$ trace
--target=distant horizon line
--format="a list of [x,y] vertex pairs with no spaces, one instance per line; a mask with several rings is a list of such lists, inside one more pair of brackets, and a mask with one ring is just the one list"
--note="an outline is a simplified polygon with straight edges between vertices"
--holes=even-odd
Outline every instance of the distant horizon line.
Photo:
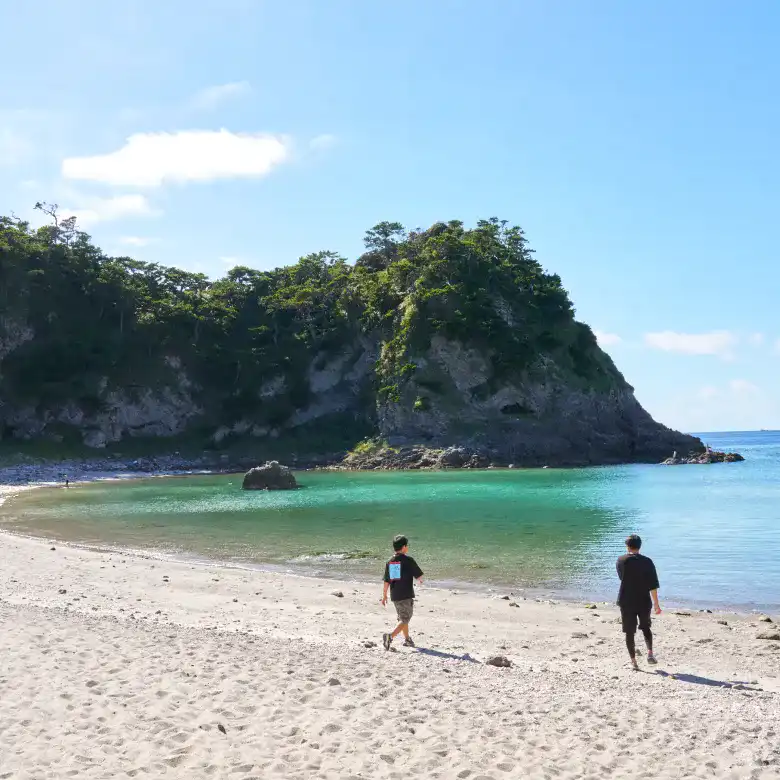
[[760,429],[737,429],[701,431],[697,432],[689,431],[686,435],[699,436],[707,434],[712,435],[712,434],[735,433],[756,433],[765,432],[780,433],[780,428],[762,428]]

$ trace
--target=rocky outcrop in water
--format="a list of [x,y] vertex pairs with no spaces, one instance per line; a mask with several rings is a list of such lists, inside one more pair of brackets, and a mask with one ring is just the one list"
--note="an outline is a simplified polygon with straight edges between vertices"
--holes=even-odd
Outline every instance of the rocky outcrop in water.
[[679,457],[676,451],[672,456],[663,461],[661,465],[704,465],[716,463],[726,463],[741,462],[746,459],[740,454],[735,452],[729,453],[721,451],[715,451],[707,448],[704,453],[692,453],[687,456]]
[[288,467],[282,465],[275,461],[270,461],[261,466],[256,467],[248,471],[244,477],[242,489],[247,490],[290,490],[298,487],[295,477]]

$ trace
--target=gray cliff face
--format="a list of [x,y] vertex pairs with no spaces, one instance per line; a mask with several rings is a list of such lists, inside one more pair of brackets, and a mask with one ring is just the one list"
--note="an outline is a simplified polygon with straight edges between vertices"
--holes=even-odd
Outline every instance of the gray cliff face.
[[7,318],[0,317],[0,370],[2,361],[6,356],[25,343],[33,339],[34,335],[34,331],[24,323]]
[[[152,386],[112,387],[106,376],[97,381],[94,397],[87,403],[78,399],[69,399],[56,403],[10,401],[0,393],[0,433],[3,437],[24,440],[43,439],[62,441],[65,434],[76,432],[87,447],[100,448],[127,437],[173,436],[182,432],[204,412],[194,398],[198,388],[193,386],[177,357],[171,355],[164,360],[166,382],[159,382]],[[0,323],[0,380],[2,380],[2,360],[34,337],[33,331],[22,323],[5,320]]]
[[126,437],[155,436],[172,436],[184,431],[191,420],[200,414],[201,410],[185,390],[179,388],[163,387],[158,389],[145,388],[135,392],[120,389],[107,391],[100,397],[101,407],[99,411],[86,411],[76,401],[45,408],[38,406],[11,406],[7,404],[0,405],[0,426],[11,431],[13,438],[28,440],[42,438],[61,442],[64,431],[71,429],[79,432],[85,445],[101,449],[111,442],[117,442]]
[[658,461],[674,450],[687,452],[702,447],[698,439],[671,430],[654,421],[638,402],[630,386],[622,380],[602,391],[577,384],[564,374],[552,360],[542,357],[532,371],[497,380],[489,358],[458,343],[434,337],[428,352],[414,358],[417,368],[411,380],[403,387],[401,402],[380,404],[378,415],[380,433],[392,446],[424,442],[436,447],[464,443],[486,449],[503,460],[521,465],[612,463],[638,461]]
[[[491,356],[436,335],[427,349],[409,358],[417,367],[409,379],[400,384],[400,397],[382,400],[377,365],[381,352],[379,339],[361,336],[334,353],[314,354],[302,379],[306,389],[303,402],[269,422],[268,408],[289,396],[291,377],[270,374],[257,389],[256,408],[235,420],[219,419],[219,401],[190,380],[187,368],[177,356],[166,356],[150,385],[114,386],[104,376],[89,403],[75,398],[52,404],[12,401],[0,395],[0,431],[4,438],[62,440],[63,436],[76,434],[88,447],[101,448],[128,437],[170,437],[199,426],[218,447],[232,436],[249,436],[272,442],[290,432],[344,418],[361,419],[392,446],[421,445],[433,449],[463,444],[487,453],[494,461],[524,465],[570,465],[662,460],[675,451],[685,453],[702,448],[700,441],[657,424],[638,403],[631,388],[615,370],[600,387],[580,379],[545,355],[526,371],[500,375]],[[0,322],[0,383],[2,379],[2,359],[35,336],[23,323]]]

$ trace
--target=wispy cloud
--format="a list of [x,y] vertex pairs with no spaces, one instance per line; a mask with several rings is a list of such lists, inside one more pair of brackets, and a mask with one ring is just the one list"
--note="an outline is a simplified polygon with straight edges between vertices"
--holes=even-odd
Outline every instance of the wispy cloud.
[[268,175],[272,169],[288,159],[290,148],[287,138],[272,135],[235,133],[223,129],[218,131],[187,131],[138,134],[130,136],[123,147],[113,153],[88,157],[66,158],[62,164],[62,175],[67,179],[94,181],[117,186],[159,187],[166,183],[177,183],[237,178],[256,178]]
[[138,247],[144,247],[157,242],[158,239],[149,237],[131,236],[124,236],[119,238],[119,243],[124,245]]
[[600,346],[603,347],[613,346],[621,343],[622,339],[619,335],[594,329],[594,334]]
[[190,107],[199,110],[211,110],[225,102],[251,93],[251,87],[249,83],[245,81],[239,81],[208,87],[201,90],[192,97],[190,101]]
[[336,145],[338,139],[335,135],[329,134],[321,134],[311,139],[309,143],[309,148],[313,151],[320,151],[329,149]]
[[97,223],[116,220],[127,217],[150,217],[159,215],[159,211],[153,209],[146,197],[139,194],[127,194],[105,198],[84,198],[80,200],[75,208],[65,208],[61,211],[63,217],[75,216],[79,227],[88,227]]
[[716,386],[708,385],[700,388],[697,394],[698,397],[703,400],[709,400],[717,396],[719,392]]
[[244,261],[240,257],[234,256],[220,256],[219,261],[225,265],[231,268],[243,265]]
[[763,345],[765,340],[765,335],[760,332],[754,332],[748,337],[748,341],[751,346],[759,347]]
[[9,127],[0,127],[0,166],[10,166],[19,164],[31,156],[34,150],[33,144],[22,134]]
[[744,379],[734,379],[729,382],[729,387],[732,392],[740,396],[751,395],[755,394],[759,392],[758,386]]
[[645,334],[644,340],[646,345],[656,349],[690,355],[709,355],[729,359],[733,357],[733,350],[738,342],[737,336],[728,331],[717,331],[697,334],[664,331]]

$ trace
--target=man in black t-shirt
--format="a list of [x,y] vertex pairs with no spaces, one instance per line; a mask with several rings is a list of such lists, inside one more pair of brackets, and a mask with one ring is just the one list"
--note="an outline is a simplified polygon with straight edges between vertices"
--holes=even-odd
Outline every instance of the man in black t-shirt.
[[415,593],[414,588],[414,578],[422,585],[423,572],[414,559],[407,555],[408,549],[408,540],[405,536],[399,535],[393,539],[394,555],[385,566],[383,594],[381,600],[382,605],[386,606],[388,593],[396,609],[399,622],[393,632],[383,634],[383,644],[386,650],[389,650],[393,639],[401,632],[405,636],[404,646],[414,647],[415,645],[409,634],[409,623],[413,615]]
[[651,612],[654,608],[655,614],[662,614],[658,598],[659,581],[653,561],[639,552],[642,542],[638,535],[632,534],[626,540],[627,554],[618,558],[616,566],[618,576],[621,581],[617,603],[621,611],[622,628],[633,668],[639,670],[636,659],[635,640],[637,624],[643,633],[648,653],[647,659],[650,664],[657,664],[653,651],[653,639],[651,629]]

